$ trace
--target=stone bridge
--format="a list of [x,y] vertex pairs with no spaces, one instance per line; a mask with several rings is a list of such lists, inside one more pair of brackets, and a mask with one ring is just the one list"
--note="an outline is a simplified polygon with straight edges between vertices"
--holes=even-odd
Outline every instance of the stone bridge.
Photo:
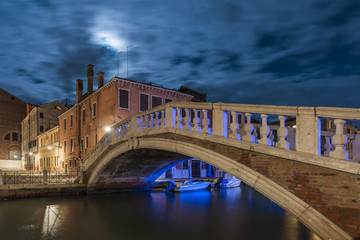
[[[109,191],[123,189],[147,189],[154,180],[170,167],[186,159],[195,158],[221,169],[240,179],[295,216],[322,239],[360,239],[360,163],[348,161],[344,146],[347,142],[347,138],[343,131],[345,121],[360,119],[360,109],[316,107],[296,107],[211,103],[180,103],[172,102],[135,115],[115,125],[99,142],[88,156],[81,163],[83,181],[87,184],[89,191]],[[334,119],[336,130],[332,138],[332,143],[335,147],[333,151],[327,146],[328,154],[321,155],[322,144],[320,122],[326,118]],[[286,119],[292,117],[294,125],[288,126]]]

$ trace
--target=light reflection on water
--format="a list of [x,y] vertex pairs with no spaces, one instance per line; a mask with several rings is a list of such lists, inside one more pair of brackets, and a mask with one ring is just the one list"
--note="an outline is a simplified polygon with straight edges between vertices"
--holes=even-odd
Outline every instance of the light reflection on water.
[[248,187],[240,188],[188,193],[173,193],[153,192],[131,193],[111,195],[80,197],[28,199],[15,201],[0,202],[0,227],[1,239],[131,239],[247,239],[279,239],[312,240],[319,239],[292,216],[254,190]]

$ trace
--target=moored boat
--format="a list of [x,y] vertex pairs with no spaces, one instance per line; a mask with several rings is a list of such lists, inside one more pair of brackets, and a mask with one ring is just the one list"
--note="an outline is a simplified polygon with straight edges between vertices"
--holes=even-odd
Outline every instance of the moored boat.
[[239,187],[241,183],[241,180],[238,179],[234,177],[231,179],[224,179],[220,182],[219,187],[222,188],[230,188]]
[[196,182],[189,180],[188,180],[183,183],[184,182],[178,182],[170,181],[169,183],[169,187],[164,191],[186,192],[195,191],[200,191],[204,190],[210,186],[211,182],[202,182],[198,181]]

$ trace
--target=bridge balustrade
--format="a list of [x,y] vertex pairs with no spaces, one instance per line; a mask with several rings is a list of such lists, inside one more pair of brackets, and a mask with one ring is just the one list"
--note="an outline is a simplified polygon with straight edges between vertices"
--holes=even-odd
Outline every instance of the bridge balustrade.
[[[181,134],[198,134],[226,138],[233,141],[246,142],[279,149],[289,150],[321,156],[321,148],[325,149],[323,156],[344,160],[348,160],[348,154],[346,150],[347,137],[344,133],[343,128],[346,120],[353,119],[360,119],[360,110],[356,109],[321,107],[301,107],[261,105],[235,104],[215,103],[171,102],[137,114],[113,126],[113,130],[105,134],[83,163],[85,167],[91,164],[87,159],[96,159],[107,146],[134,136],[172,129]],[[332,137],[327,136],[326,141],[321,142],[321,118],[333,118],[336,130]],[[287,125],[286,120],[290,116],[293,121],[293,125]],[[254,115],[260,116],[261,121],[251,121]],[[334,146],[331,152],[330,138]],[[269,115],[274,119],[269,124]],[[289,130],[293,132],[289,137]]]

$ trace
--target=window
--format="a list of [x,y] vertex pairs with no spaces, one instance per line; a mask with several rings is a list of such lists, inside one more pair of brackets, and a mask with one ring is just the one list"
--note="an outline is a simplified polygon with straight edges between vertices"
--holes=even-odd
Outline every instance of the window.
[[69,160],[69,168],[73,167],[72,166],[72,162],[73,161]]
[[67,143],[65,139],[64,144],[64,153],[66,153],[66,148],[67,146],[66,142]]
[[20,151],[18,150],[10,150],[10,160],[19,160],[20,158]]
[[74,127],[73,126],[73,115],[70,115],[70,128]]
[[89,146],[89,136],[86,136],[85,139],[85,148],[86,150]]
[[66,129],[66,119],[64,119],[64,132]]
[[183,169],[188,169],[189,165],[188,160],[187,160],[183,162]]
[[96,132],[95,137],[95,146],[97,144],[97,140],[98,136]]
[[154,96],[152,96],[152,108],[153,108],[157,106],[162,105],[162,97]]
[[83,146],[84,148],[83,143],[83,139],[81,139],[80,142],[80,151],[83,151]]
[[74,167],[77,167],[77,162],[75,158],[74,163]]
[[40,114],[40,118],[44,118],[44,115],[41,111]]
[[6,133],[4,140],[10,140],[10,133],[8,133],[7,135]]
[[149,95],[141,93],[140,94],[140,111],[144,111],[148,110],[149,106]]
[[85,120],[85,109],[83,109],[82,112],[82,121],[84,124]]
[[70,138],[70,153],[72,153],[74,149],[74,143],[73,138]]
[[14,132],[12,132],[12,141],[18,141],[18,133]]
[[124,89],[119,89],[119,107],[122,108],[129,109],[129,91]]
[[95,118],[96,116],[96,109],[97,111],[96,106],[96,102],[92,104],[92,117]]
[[165,103],[172,102],[173,100],[169,98],[165,98]]
[[44,127],[42,126],[40,126],[40,132],[43,132],[44,131]]

